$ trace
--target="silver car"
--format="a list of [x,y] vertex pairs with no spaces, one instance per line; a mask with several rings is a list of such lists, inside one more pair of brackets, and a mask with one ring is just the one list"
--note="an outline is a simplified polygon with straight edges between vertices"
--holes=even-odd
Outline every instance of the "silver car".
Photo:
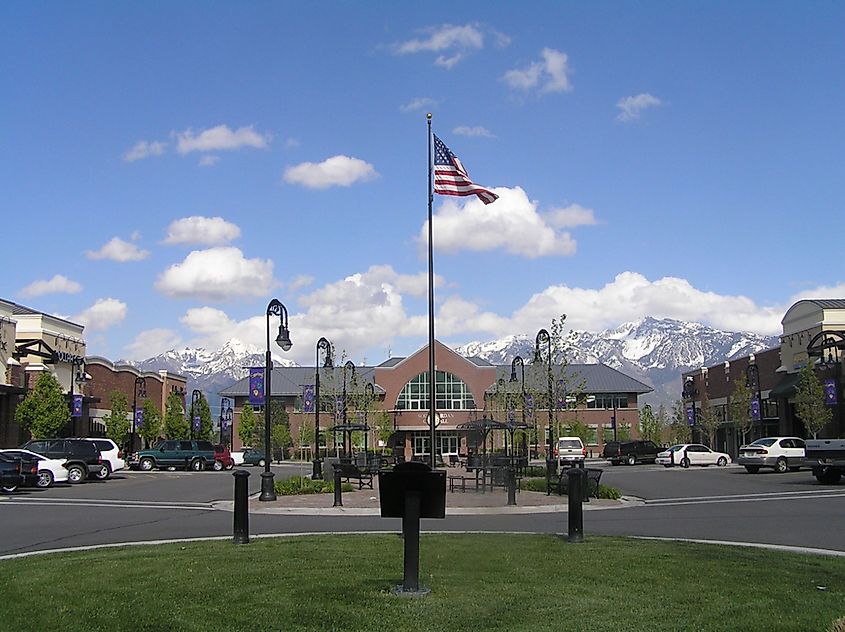
[[756,473],[762,468],[772,468],[775,472],[782,473],[788,471],[797,471],[804,464],[805,450],[805,440],[795,437],[766,437],[740,447],[739,452],[738,463],[744,466],[749,473]]

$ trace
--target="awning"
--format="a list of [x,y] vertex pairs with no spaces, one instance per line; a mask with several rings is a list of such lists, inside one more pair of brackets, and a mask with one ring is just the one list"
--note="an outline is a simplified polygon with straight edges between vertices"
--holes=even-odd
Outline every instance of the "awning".
[[769,399],[788,399],[795,394],[800,377],[799,373],[786,374],[775,387],[770,390],[769,395]]

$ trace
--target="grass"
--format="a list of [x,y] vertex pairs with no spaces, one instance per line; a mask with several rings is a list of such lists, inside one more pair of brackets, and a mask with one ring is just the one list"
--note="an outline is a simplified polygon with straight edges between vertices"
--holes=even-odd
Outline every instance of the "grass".
[[257,540],[239,547],[223,541],[109,549],[0,561],[0,620],[3,628],[19,632],[60,630],[153,631],[261,630],[426,631],[464,630],[475,631],[664,630],[823,631],[845,613],[845,560],[730,547],[595,537],[576,545],[550,535],[423,535],[421,543],[420,582],[433,590],[425,599],[398,598],[389,591],[402,580],[402,540],[394,535],[342,535]]

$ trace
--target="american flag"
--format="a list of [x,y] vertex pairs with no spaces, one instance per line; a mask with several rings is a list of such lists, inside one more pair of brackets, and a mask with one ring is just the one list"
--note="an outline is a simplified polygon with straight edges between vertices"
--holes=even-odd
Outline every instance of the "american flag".
[[475,195],[485,204],[489,204],[498,199],[498,195],[489,190],[474,184],[470,179],[461,162],[438,137],[434,134],[434,192],[441,195],[464,196]]

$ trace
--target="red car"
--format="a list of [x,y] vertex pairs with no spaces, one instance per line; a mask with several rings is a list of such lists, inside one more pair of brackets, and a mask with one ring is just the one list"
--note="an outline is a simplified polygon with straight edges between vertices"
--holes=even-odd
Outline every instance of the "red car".
[[224,469],[228,470],[233,468],[234,464],[234,461],[227,446],[220,444],[214,445],[214,462],[213,467],[214,471],[220,471]]

